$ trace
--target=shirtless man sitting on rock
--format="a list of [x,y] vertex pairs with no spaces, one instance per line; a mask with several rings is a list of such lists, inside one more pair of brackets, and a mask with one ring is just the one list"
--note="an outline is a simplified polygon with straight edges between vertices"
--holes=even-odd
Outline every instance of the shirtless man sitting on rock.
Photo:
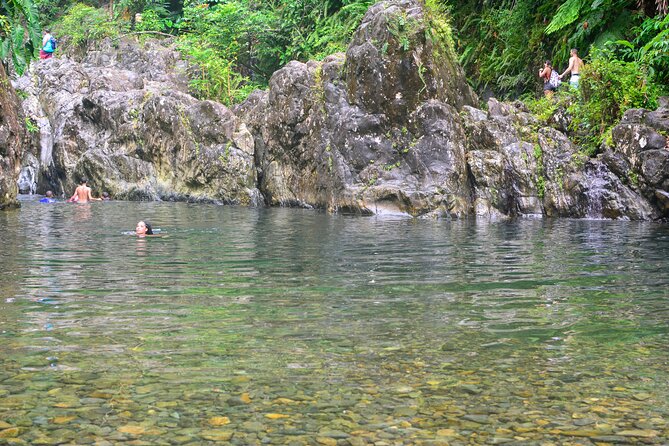
[[87,186],[87,179],[82,179],[79,186],[76,189],[73,195],[66,201],[71,202],[86,203],[89,201],[102,201],[102,198],[93,198],[91,194],[91,188]]

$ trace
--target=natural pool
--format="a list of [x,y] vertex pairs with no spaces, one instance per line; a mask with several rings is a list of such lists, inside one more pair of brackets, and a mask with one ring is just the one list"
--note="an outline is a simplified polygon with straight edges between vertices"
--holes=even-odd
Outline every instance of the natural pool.
[[[668,444],[669,435],[669,225],[607,221],[521,220],[509,222],[433,221],[336,216],[296,209],[255,209],[174,203],[42,204],[28,200],[18,212],[0,212],[0,444],[136,444],[442,445],[489,444]],[[147,218],[168,237],[143,239],[122,234]]]

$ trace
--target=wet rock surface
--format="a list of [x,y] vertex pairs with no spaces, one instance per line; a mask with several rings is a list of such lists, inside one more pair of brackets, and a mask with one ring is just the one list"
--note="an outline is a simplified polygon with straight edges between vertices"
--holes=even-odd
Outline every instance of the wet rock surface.
[[[452,60],[447,48],[438,48],[436,43],[425,39],[425,20],[422,9],[414,1],[381,2],[370,9],[352,40],[346,55],[334,55],[319,63],[292,63],[273,75],[268,92],[258,94],[236,109],[255,137],[261,191],[272,205],[288,204],[320,207],[332,210],[368,214],[400,213],[414,215],[428,214],[465,216],[470,212],[469,185],[466,180],[464,132],[457,112],[463,105],[474,105],[475,97],[467,85],[462,71]],[[392,30],[398,20],[405,20],[409,48],[403,48]]]
[[0,66],[0,210],[18,205],[16,198],[18,190],[17,184],[21,167],[21,159],[23,155],[25,142],[25,133],[21,122],[22,116],[20,103],[10,83],[3,66]]

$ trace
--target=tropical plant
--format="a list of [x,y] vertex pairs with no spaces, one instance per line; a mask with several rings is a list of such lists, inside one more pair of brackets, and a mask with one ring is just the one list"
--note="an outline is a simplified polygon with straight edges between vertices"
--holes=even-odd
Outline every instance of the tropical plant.
[[40,23],[44,24],[51,23],[58,17],[62,15],[72,4],[71,0],[33,0],[39,14]]
[[114,12],[114,17],[125,17],[127,21],[131,21],[137,13],[142,13],[142,23],[148,18],[150,20],[155,16],[160,19],[169,17],[173,14],[170,10],[170,0],[119,0],[113,4]]
[[282,32],[288,36],[288,44],[281,58],[281,63],[284,64],[291,60],[321,59],[326,56],[336,52],[345,51],[350,39],[373,0],[345,0],[341,1],[293,0],[285,2],[285,7],[281,9],[279,14]]
[[31,58],[35,57],[37,51],[41,46],[40,29],[37,10],[32,0],[0,0],[0,60],[7,64],[10,58],[17,73],[22,74],[27,66]]
[[61,40],[65,43],[65,46],[80,47],[84,47],[92,42],[98,41],[106,37],[116,37],[128,28],[128,24],[118,21],[110,19],[106,10],[100,8],[96,8],[80,3],[76,3],[70,7],[68,11],[54,26],[57,35],[63,36]]
[[135,21],[134,28],[137,31],[148,31],[159,32],[166,31],[173,23],[170,19],[164,18],[155,10],[151,9],[146,9],[141,14],[141,19]]
[[202,97],[217,98],[227,103],[242,98],[252,88],[266,85],[273,72],[292,60],[320,59],[331,53],[344,50],[371,1],[367,0],[329,0],[325,2],[314,0],[289,0],[281,2],[266,1],[252,4],[247,0],[227,0],[209,3],[199,0],[188,0],[184,6],[183,15],[177,26],[181,35],[178,40],[179,46],[194,64],[193,90]]
[[586,59],[591,46],[604,47],[607,42],[628,41],[639,54],[635,57],[626,57],[628,61],[640,61],[642,51],[647,52],[645,64],[657,74],[668,72],[661,56],[666,53],[667,37],[662,11],[665,0],[625,0],[502,0],[495,2],[484,0],[441,0],[450,6],[455,33],[456,49],[460,56],[460,60],[475,88],[480,91],[488,92],[504,97],[516,97],[541,86],[534,74],[545,60],[551,60],[554,67],[566,67],[571,47],[579,49],[579,54]]
[[613,53],[609,51],[594,50],[591,61],[583,68],[580,84],[580,100],[574,100],[568,110],[572,118],[572,128],[576,140],[591,154],[595,153],[602,142],[606,140],[612,128],[620,119],[625,111],[631,108],[645,108],[654,109],[657,105],[657,99],[661,94],[666,93],[661,86],[653,82],[637,63],[618,60]]
[[609,43],[608,47],[613,49],[625,60],[635,62],[641,66],[656,83],[665,85],[669,83],[669,14],[661,18],[648,18],[633,30],[634,39],[631,41],[620,39]]
[[201,98],[217,100],[227,105],[231,105],[244,99],[254,89],[259,87],[235,69],[235,59],[227,55],[222,55],[219,50],[203,44],[196,36],[182,38],[179,43],[181,49],[188,57],[192,65],[190,72],[191,76],[190,86],[194,94]]

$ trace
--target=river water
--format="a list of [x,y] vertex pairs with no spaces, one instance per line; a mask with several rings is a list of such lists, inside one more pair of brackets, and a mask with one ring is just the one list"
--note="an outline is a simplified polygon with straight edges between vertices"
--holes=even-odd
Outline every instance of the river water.
[[[256,209],[180,203],[143,203],[41,204],[28,198],[19,211],[0,212],[0,444],[308,444],[337,445],[592,444],[601,443],[668,444],[669,428],[669,226],[649,223],[563,220],[443,221],[344,216],[294,209]],[[142,238],[127,234],[141,218],[161,229],[162,237]]]

